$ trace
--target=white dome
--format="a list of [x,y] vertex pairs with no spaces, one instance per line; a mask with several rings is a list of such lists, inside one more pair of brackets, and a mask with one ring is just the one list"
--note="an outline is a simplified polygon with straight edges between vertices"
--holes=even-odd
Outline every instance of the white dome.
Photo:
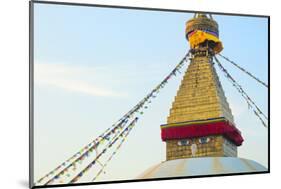
[[138,179],[157,178],[171,177],[190,176],[208,175],[221,174],[241,173],[250,172],[260,172],[269,171],[265,167],[254,161],[241,158],[231,157],[204,157],[200,158],[194,158],[180,159],[165,161],[152,167],[139,176]]

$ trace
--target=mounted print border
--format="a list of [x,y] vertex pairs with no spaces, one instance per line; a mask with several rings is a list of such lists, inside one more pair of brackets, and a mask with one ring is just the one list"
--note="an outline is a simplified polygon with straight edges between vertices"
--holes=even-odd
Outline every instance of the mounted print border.
[[29,105],[29,188],[56,187],[178,179],[270,173],[270,17],[265,15],[256,15],[153,8],[43,1],[30,1],[29,34],[29,80],[30,84]]

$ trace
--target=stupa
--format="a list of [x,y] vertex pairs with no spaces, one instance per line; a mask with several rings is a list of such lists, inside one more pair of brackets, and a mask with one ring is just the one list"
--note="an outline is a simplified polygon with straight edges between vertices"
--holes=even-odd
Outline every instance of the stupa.
[[223,49],[223,45],[219,38],[219,30],[217,22],[213,19],[211,15],[201,14],[195,14],[193,18],[186,23],[186,37],[190,45],[191,61],[186,71],[178,91],[171,108],[166,124],[161,125],[161,138],[166,144],[166,161],[163,162],[149,169],[137,178],[143,179],[152,178],[205,175],[235,173],[267,171],[265,167],[254,161],[237,157],[237,148],[244,142],[241,133],[235,125],[233,115],[212,61],[214,55],[220,53]]

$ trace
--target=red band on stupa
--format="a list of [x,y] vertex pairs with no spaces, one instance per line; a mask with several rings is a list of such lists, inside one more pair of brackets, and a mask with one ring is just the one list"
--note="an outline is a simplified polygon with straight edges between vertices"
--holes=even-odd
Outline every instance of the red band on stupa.
[[213,135],[222,135],[233,142],[234,143],[238,146],[242,145],[243,139],[239,130],[234,126],[226,120],[215,122],[214,122],[198,124],[199,123],[193,124],[188,124],[177,126],[173,126],[163,125],[161,128],[161,137],[163,141],[175,139],[184,139],[188,138],[201,137]]

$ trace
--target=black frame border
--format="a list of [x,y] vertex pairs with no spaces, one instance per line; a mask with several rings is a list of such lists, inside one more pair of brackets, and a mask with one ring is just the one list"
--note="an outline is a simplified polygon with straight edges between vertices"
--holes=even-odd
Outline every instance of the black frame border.
[[[50,1],[30,0],[29,3],[29,188],[49,188],[58,187],[79,186],[92,185],[105,184],[128,183],[134,182],[155,181],[160,181],[167,180],[199,178],[220,177],[229,176],[250,175],[263,174],[270,173],[270,96],[270,32],[270,16],[268,15],[243,14],[237,13],[210,12],[204,11],[172,9],[142,7],[112,5],[92,4],[84,3],[62,2]],[[34,129],[34,91],[34,68],[33,70],[34,62],[34,4],[49,4],[56,5],[79,6],[92,7],[109,8],[130,9],[134,10],[157,11],[169,12],[188,13],[195,13],[193,12],[229,16],[235,16],[256,17],[267,18],[268,22],[268,87],[268,170],[260,172],[248,172],[224,174],[206,175],[191,176],[177,177],[155,178],[151,179],[119,180],[113,181],[91,182],[84,183],[62,184],[46,185],[38,186],[34,186]]]

